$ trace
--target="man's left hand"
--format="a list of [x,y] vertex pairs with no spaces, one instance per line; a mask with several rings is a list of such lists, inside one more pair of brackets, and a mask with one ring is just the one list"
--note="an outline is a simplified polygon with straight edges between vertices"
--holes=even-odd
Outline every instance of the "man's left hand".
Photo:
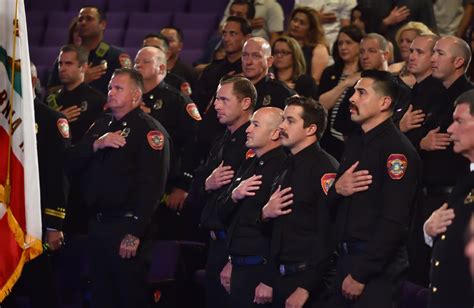
[[120,246],[119,253],[119,255],[123,258],[131,258],[135,256],[140,243],[140,239],[132,235],[128,234],[122,239]]
[[354,300],[358,298],[362,293],[364,289],[365,285],[359,282],[352,278],[352,277],[349,273],[344,280],[342,284],[342,292],[343,296],[350,300]]
[[305,289],[298,287],[287,299],[285,304],[285,308],[302,308],[308,299],[309,297],[309,292]]
[[185,190],[178,188],[173,188],[171,192],[167,197],[166,202],[166,206],[171,209],[175,211],[180,211],[183,207],[186,198],[187,198],[188,194]]

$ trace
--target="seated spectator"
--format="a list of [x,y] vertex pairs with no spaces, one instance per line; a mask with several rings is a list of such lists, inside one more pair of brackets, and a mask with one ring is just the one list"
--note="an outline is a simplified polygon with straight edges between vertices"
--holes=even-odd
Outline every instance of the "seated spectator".
[[275,77],[286,84],[288,87],[293,89],[300,95],[308,97],[317,98],[318,89],[313,78],[305,74],[306,70],[306,65],[303,53],[297,41],[289,36],[282,36],[273,43],[272,52],[274,59],[273,65]]
[[197,79],[197,74],[192,66],[183,62],[180,57],[180,53],[183,47],[184,37],[182,30],[178,28],[174,27],[166,27],[161,30],[161,34],[167,38],[169,44],[167,64],[167,69],[171,72],[185,79],[190,83],[192,88],[195,84]]
[[[222,32],[224,24],[225,23],[221,23],[218,30],[213,35],[210,39],[201,57],[197,60],[197,64],[195,68],[198,74],[202,73],[205,67],[215,60],[220,60],[225,58],[225,53],[222,42]],[[255,17],[255,9],[254,4],[247,0],[235,0],[231,2],[229,12],[229,16],[237,16],[245,19],[249,21]]]
[[[249,2],[253,3],[255,8],[255,17],[250,20],[250,23],[253,30],[252,32],[252,36],[257,37],[262,37],[271,42],[278,38],[284,29],[284,14],[281,5],[275,0],[255,0]],[[223,25],[230,14],[230,8],[232,1],[229,1],[220,24]]]
[[418,35],[423,34],[433,34],[431,30],[427,26],[420,22],[409,22],[398,30],[395,39],[402,58],[401,62],[394,63],[389,66],[389,71],[394,74],[400,76],[398,77],[410,87],[412,87],[416,82],[415,76],[408,71],[407,66],[408,60],[410,53],[410,46],[412,42]]
[[364,34],[359,28],[354,25],[350,25],[341,28],[336,43],[333,47],[333,52],[335,63],[324,70],[319,87],[321,94],[319,98],[320,102],[328,111],[328,123],[326,131],[321,141],[322,147],[337,159],[340,159],[343,150],[344,142],[342,133],[336,130],[333,125],[339,110],[339,106],[345,96],[348,89],[353,86],[360,77],[359,52],[359,43],[362,39]]
[[[295,7],[307,6],[315,9],[318,15],[318,18],[324,30],[328,45],[332,47],[336,40],[341,27],[346,26],[350,24],[351,14],[352,9],[357,5],[357,0],[295,0]],[[333,64],[333,60],[331,56],[330,64]]]
[[72,21],[69,27],[68,44],[72,44],[78,46],[80,46],[82,43],[82,39],[79,34],[78,27],[77,29],[78,20],[76,16]]
[[322,73],[328,64],[329,60],[329,52],[325,37],[324,31],[318,19],[316,11],[308,7],[301,7],[294,10],[291,14],[287,31],[287,35],[298,41],[303,51],[307,67],[306,71],[308,75],[312,76],[318,85],[319,83]]

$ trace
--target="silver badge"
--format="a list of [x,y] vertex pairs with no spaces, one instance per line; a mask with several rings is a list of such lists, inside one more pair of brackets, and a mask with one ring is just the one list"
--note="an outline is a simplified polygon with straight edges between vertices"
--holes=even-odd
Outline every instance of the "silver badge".
[[265,106],[270,105],[271,103],[271,97],[270,95],[266,95],[263,100],[262,105]]
[[130,128],[127,127],[125,128],[121,131],[120,135],[125,138],[128,137],[128,136],[130,132]]
[[163,102],[161,99],[159,99],[154,103],[153,108],[154,110],[158,110],[162,108]]
[[86,101],[82,101],[79,108],[80,108],[80,111],[83,112],[87,111],[88,107],[88,102]]

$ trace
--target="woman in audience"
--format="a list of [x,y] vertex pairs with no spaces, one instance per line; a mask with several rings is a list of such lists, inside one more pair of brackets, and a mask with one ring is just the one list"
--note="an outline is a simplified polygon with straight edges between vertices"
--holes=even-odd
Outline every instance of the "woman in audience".
[[410,87],[414,85],[416,81],[414,75],[407,71],[407,66],[408,60],[410,53],[410,46],[412,42],[418,35],[423,34],[433,34],[431,30],[424,24],[420,22],[411,21],[406,24],[399,29],[396,34],[395,39],[400,52],[402,58],[402,62],[395,63],[389,66],[389,71],[394,74],[400,76],[398,77],[402,80]]
[[317,84],[319,84],[322,72],[328,64],[329,60],[329,52],[324,33],[324,31],[318,19],[316,11],[314,9],[307,7],[297,7],[291,14],[287,31],[287,35],[295,39],[301,46],[307,66],[306,73],[314,78]]
[[82,43],[82,39],[79,35],[78,28],[77,30],[78,19],[76,16],[71,22],[71,23],[68,30],[68,44],[73,44],[77,46],[80,46]]
[[324,70],[322,75],[319,89],[321,94],[319,98],[320,103],[328,110],[328,123],[326,131],[321,142],[322,146],[331,154],[339,160],[343,150],[343,137],[341,133],[337,131],[332,127],[341,103],[348,89],[353,86],[360,77],[359,54],[359,43],[364,34],[356,25],[350,25],[341,28],[336,41],[333,47],[333,55],[335,63]]
[[301,48],[296,40],[287,36],[282,36],[273,43],[272,52],[274,59],[273,65],[275,77],[286,84],[289,87],[293,89],[300,95],[317,99],[317,86],[314,80],[311,76],[305,74],[306,70],[306,63]]

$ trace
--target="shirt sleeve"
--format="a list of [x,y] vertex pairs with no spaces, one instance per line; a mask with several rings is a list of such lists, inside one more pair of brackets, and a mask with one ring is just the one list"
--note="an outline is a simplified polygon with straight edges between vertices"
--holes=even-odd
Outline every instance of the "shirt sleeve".
[[284,17],[283,10],[280,4],[276,2],[274,2],[267,10],[265,16],[267,28],[267,32],[269,33],[276,32],[282,32],[284,29]]
[[425,244],[429,246],[429,247],[433,247],[433,238],[427,234],[426,229],[426,227],[427,221],[426,221],[423,226],[423,232]]

